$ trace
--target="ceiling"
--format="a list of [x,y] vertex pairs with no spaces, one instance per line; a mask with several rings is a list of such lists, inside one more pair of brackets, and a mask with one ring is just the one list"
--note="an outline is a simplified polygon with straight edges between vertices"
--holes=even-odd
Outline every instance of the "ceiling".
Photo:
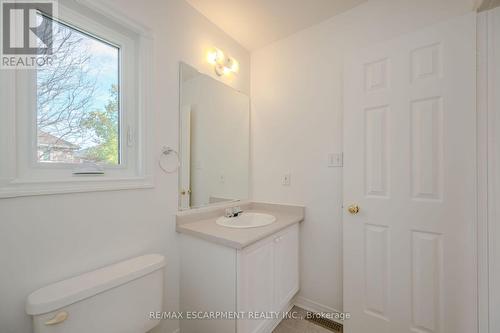
[[309,27],[354,7],[367,0],[187,0],[192,6],[250,51],[254,50],[288,36],[305,28]]

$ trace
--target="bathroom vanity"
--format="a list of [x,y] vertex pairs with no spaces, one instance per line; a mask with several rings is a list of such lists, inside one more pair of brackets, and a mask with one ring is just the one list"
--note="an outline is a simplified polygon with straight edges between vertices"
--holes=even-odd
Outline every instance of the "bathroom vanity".
[[240,201],[248,198],[250,166],[250,104],[249,97],[184,63],[180,63],[180,107],[179,111],[180,127],[179,212],[176,217],[176,228],[180,235],[180,308],[183,316],[180,321],[181,331],[185,333],[246,333],[271,332],[281,319],[278,313],[288,311],[291,307],[291,301],[299,288],[299,224],[304,218],[304,208],[299,206],[269,204]]
[[[177,218],[177,231],[181,233],[180,248],[181,265],[180,288],[180,307],[184,317],[181,321],[181,331],[188,333],[202,332],[225,333],[246,333],[269,332],[281,321],[281,313],[290,310],[292,299],[299,289],[299,224],[304,218],[304,207],[296,206],[255,203],[239,204],[244,212],[262,213],[274,216],[276,220],[272,223],[261,227],[245,228],[233,228],[217,224],[217,219],[224,215],[226,206],[217,208],[206,208],[178,213]],[[202,320],[210,318],[216,320]]]

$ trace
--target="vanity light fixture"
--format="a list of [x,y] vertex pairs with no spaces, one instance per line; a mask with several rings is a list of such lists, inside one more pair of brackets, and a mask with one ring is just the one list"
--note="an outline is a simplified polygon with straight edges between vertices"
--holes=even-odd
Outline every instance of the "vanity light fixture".
[[224,54],[224,52],[214,47],[208,51],[207,60],[210,64],[214,65],[215,72],[218,76],[227,75],[231,73],[237,73],[239,70],[239,63],[233,58],[229,56]]

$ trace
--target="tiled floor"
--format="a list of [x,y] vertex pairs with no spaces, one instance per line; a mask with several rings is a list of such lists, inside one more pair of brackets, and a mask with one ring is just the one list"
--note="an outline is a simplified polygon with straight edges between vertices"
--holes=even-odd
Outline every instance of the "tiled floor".
[[283,320],[275,329],[272,333],[332,333],[332,331],[317,325],[305,319],[303,319],[306,313],[306,311],[298,307],[294,307],[291,311],[296,311],[301,318],[299,319],[288,318]]

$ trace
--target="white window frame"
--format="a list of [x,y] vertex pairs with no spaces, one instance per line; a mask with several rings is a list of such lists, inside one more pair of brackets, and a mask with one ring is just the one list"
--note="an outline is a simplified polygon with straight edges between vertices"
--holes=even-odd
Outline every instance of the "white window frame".
[[120,164],[104,166],[104,174],[79,176],[73,173],[78,170],[79,164],[65,163],[40,163],[37,158],[36,70],[0,70],[0,114],[0,198],[48,194],[144,188],[153,187],[151,164],[150,143],[152,138],[150,120],[146,117],[150,102],[151,52],[152,38],[148,29],[116,13],[116,11],[94,0],[58,1],[58,14],[54,19],[119,47],[120,53]]

